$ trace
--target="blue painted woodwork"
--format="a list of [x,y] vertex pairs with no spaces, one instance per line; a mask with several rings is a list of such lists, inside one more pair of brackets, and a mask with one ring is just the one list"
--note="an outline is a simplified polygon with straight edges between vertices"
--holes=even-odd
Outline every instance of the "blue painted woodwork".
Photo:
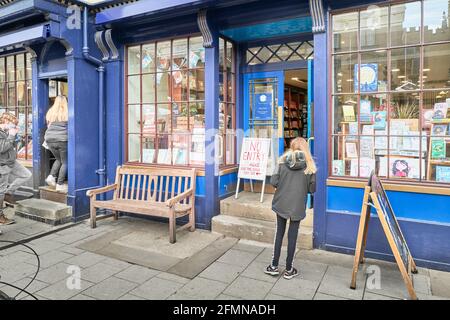
[[312,19],[307,15],[306,17],[302,17],[279,21],[275,22],[271,22],[248,26],[244,26],[236,28],[221,30],[221,33],[225,35],[231,39],[239,42],[244,41],[249,41],[259,39],[264,39],[277,36],[286,36],[294,34],[311,32],[312,28]]

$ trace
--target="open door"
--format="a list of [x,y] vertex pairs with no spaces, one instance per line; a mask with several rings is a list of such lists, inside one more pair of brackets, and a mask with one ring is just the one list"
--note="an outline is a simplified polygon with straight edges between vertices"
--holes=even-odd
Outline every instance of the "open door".
[[244,77],[244,124],[245,136],[264,138],[271,138],[271,149],[269,155],[268,166],[267,171],[270,176],[276,168],[278,158],[283,152],[284,148],[283,141],[283,133],[278,128],[282,125],[279,114],[283,115],[284,87],[284,75],[282,71],[276,71],[274,72],[264,72],[245,74]]

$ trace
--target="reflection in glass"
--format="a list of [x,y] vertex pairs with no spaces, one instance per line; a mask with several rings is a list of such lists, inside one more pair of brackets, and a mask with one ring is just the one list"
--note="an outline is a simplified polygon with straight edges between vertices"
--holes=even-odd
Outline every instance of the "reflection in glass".
[[194,37],[189,39],[189,68],[202,68],[204,67],[205,59],[205,50],[203,46],[203,41],[202,37]]
[[355,91],[354,83],[355,79],[354,76],[354,66],[357,65],[357,54],[344,54],[333,56],[333,93],[351,93]]
[[440,88],[446,88],[450,87],[450,58],[450,43],[446,44],[432,45],[424,47],[424,64],[423,68],[424,73],[422,77],[423,79],[423,89]]
[[142,102],[145,103],[154,103],[155,101],[155,74],[144,74],[142,77]]
[[136,134],[129,134],[128,137],[128,161],[131,162],[140,162],[140,136]]
[[160,133],[167,133],[171,131],[171,114],[170,105],[168,104],[158,104],[157,107],[157,131]]
[[169,73],[157,73],[156,76],[157,99],[158,102],[166,102],[170,101],[170,90]]
[[187,60],[187,39],[179,39],[173,41],[172,64],[172,70],[175,70],[184,69],[188,67]]
[[419,75],[420,67],[420,47],[406,47],[408,48],[392,49],[391,52],[391,84],[392,90],[400,91],[401,90],[416,90],[420,89]]
[[178,70],[179,71],[176,71],[172,72],[172,101],[187,101],[188,99],[187,87],[188,83],[187,76],[187,72]]
[[129,47],[128,50],[128,74],[136,74],[140,72],[140,49],[139,45],[134,47]]
[[450,17],[449,19],[450,0],[425,0],[424,3],[424,42],[429,42],[446,41],[450,40]]
[[134,104],[135,103],[140,103],[140,76],[129,76],[128,79],[128,103]]
[[155,44],[150,44],[146,45],[142,45],[142,72],[145,73],[151,72],[155,72]]
[[157,68],[159,72],[161,71],[165,71],[169,70],[170,66],[170,61],[171,45],[171,41],[167,41],[163,42],[158,42],[157,45]]
[[333,16],[333,23],[332,27],[333,31],[333,48],[334,52],[338,52],[353,51],[357,49],[357,43],[358,21],[358,12],[350,13],[341,14]]
[[371,6],[366,10],[361,11],[360,16],[360,48],[362,49],[381,48],[387,46],[388,18],[388,7]]
[[391,6],[390,22],[391,24],[391,46],[399,46],[403,45],[416,44],[420,42],[421,20],[421,1],[406,3]]
[[140,133],[140,121],[141,117],[140,110],[140,106],[138,105],[129,105],[128,108],[128,129],[129,133]]

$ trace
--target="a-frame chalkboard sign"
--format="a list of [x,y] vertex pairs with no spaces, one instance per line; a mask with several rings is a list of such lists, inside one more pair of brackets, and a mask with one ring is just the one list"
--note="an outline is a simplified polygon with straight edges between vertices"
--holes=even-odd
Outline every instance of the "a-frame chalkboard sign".
[[365,188],[356,245],[355,254],[352,277],[350,288],[355,289],[358,269],[360,264],[364,263],[364,253],[367,240],[368,228],[370,217],[371,207],[375,208],[381,224],[402,276],[411,299],[417,300],[417,296],[414,290],[411,273],[417,273],[417,269],[414,261],[408,247],[383,186],[381,182],[373,172],[369,179],[369,184]]

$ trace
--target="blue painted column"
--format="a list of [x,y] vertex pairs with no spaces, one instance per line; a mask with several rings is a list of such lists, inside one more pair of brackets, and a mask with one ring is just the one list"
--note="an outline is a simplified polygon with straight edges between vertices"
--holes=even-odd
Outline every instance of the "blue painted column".
[[205,148],[206,152],[205,157],[205,205],[204,216],[198,216],[197,222],[204,225],[206,229],[211,229],[211,218],[219,213],[219,163],[216,158],[217,153],[216,146],[216,138],[215,134],[218,133],[219,123],[219,44],[217,32],[212,32],[212,45],[205,48],[205,128],[206,132],[205,141]]
[[[326,181],[328,173],[328,140],[329,136],[328,127],[329,112],[328,103],[328,71],[327,32],[314,34],[314,68],[313,72],[314,76],[314,154],[318,168],[317,177],[317,188],[314,197],[314,239],[313,244],[315,248],[323,248],[326,241],[326,215],[327,193]],[[325,21],[325,27],[328,22]]]
[[124,147],[124,129],[123,125],[124,113],[125,108],[123,106],[123,90],[124,86],[123,81],[123,60],[115,60],[110,62],[105,63],[106,73],[106,84],[105,89],[106,103],[105,107],[106,111],[106,145],[107,173],[107,184],[110,184],[114,183],[115,179],[116,168],[123,163]]
[[74,220],[77,221],[87,217],[89,212],[89,200],[86,195],[86,190],[97,187],[99,183],[99,178],[96,172],[98,168],[99,139],[98,120],[98,73],[94,67],[81,57],[72,55],[67,57],[69,118],[68,129],[69,140],[68,145],[68,205],[72,206]]
[[32,123],[33,131],[32,129],[33,149],[33,188],[37,190],[45,178],[45,173],[41,166],[44,156],[45,151],[42,145],[46,128],[46,123],[45,118],[48,105],[48,82],[45,80],[40,80],[38,76],[39,72],[39,65],[37,57],[32,57],[31,61],[32,67],[32,111],[33,116]]

